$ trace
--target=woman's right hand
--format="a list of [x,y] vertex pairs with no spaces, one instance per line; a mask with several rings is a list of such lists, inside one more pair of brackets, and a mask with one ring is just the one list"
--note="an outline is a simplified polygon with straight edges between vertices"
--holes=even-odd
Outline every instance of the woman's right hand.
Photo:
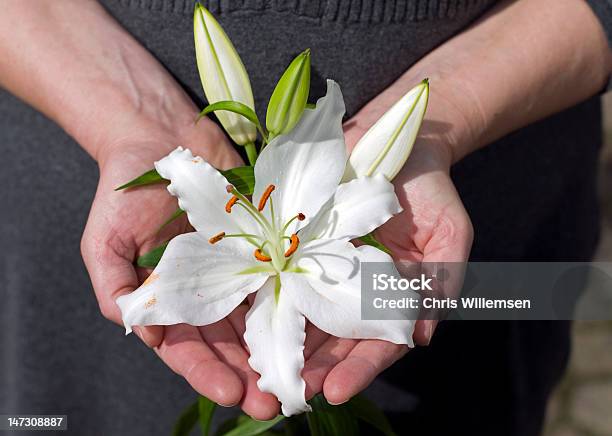
[[[82,255],[90,275],[103,316],[122,326],[120,310],[114,300],[121,295],[134,291],[150,272],[133,266],[136,258],[177,234],[192,230],[184,216],[157,232],[159,228],[177,209],[177,200],[167,192],[165,183],[121,191],[114,191],[117,187],[152,168],[154,161],[158,160],[180,145],[189,148],[218,168],[223,169],[241,165],[242,161],[217,125],[206,119],[195,125],[193,121],[197,113],[194,106],[193,114],[185,117],[185,122],[174,129],[161,128],[159,124],[133,125],[128,134],[99,147],[97,155],[100,169],[100,180],[82,240]],[[270,419],[278,413],[278,402],[274,396],[260,392],[256,385],[257,375],[247,364],[248,355],[239,332],[243,331],[246,306],[240,306],[228,317],[212,325],[200,327],[186,325],[135,327],[134,332],[174,371],[185,378],[197,392],[220,404],[228,406],[240,403],[246,413],[258,419]]]

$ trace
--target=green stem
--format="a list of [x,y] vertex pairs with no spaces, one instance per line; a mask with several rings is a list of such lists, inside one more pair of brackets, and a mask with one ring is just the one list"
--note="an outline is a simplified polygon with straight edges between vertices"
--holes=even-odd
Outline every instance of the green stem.
[[254,166],[258,156],[256,148],[254,143],[249,143],[245,145],[245,147],[250,166]]
[[266,145],[270,143],[275,136],[272,132],[268,132],[268,134],[266,138],[265,136],[263,143],[262,141],[261,150],[266,146]]
[[262,137],[262,144],[261,148],[263,148],[266,143],[267,145],[268,140],[268,136],[266,133],[266,132],[259,122],[256,125],[257,128],[259,132]]

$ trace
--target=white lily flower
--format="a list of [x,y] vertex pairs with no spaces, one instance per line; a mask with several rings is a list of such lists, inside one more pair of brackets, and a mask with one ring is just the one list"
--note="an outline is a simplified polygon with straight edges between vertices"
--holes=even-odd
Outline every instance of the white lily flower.
[[393,262],[387,254],[370,246],[354,247],[349,240],[368,233],[401,211],[393,186],[381,175],[361,178],[339,185],[347,160],[342,128],[344,105],[339,87],[334,81],[327,81],[327,95],[317,102],[316,109],[307,111],[291,132],[277,137],[263,150],[255,166],[256,184],[252,202],[235,190],[220,173],[202,159],[193,157],[190,151],[179,148],[155,164],[157,171],[171,182],[167,188],[178,200],[196,231],[178,236],[171,241],[154,272],[137,291],[117,299],[128,334],[133,325],[210,324],[224,318],[251,293],[257,291],[254,303],[246,316],[246,332],[244,336],[250,352],[249,365],[261,375],[257,385],[262,391],[274,394],[282,404],[282,412],[287,416],[310,410],[305,400],[305,383],[301,376],[304,362],[305,319],[332,335],[345,338],[379,339],[412,346],[413,321],[373,321],[361,319],[361,262]]
[[[244,104],[254,110],[254,100],[248,74],[236,50],[231,41],[220,25],[209,11],[200,4],[196,3],[194,14],[194,31],[195,47],[198,70],[207,100],[211,104],[221,101],[236,101]],[[217,117],[227,132],[237,144],[244,145],[254,142],[257,134],[255,124],[239,114],[223,110],[215,112]]]
[[350,156],[342,181],[345,182],[361,176],[371,176],[382,173],[388,180],[392,180],[401,169],[411,153],[427,107],[429,92],[429,86],[427,78],[417,86],[412,89],[397,102],[367,131],[354,148]]

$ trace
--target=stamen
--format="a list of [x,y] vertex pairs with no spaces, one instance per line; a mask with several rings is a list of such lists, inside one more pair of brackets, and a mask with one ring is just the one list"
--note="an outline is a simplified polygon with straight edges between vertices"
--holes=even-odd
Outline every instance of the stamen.
[[284,254],[285,257],[290,257],[297,250],[299,243],[299,239],[297,235],[298,234],[292,234],[290,237],[290,245],[289,247]]
[[238,197],[234,195],[234,197],[233,195],[227,203],[226,202],[225,210],[227,213],[231,213],[231,210],[238,200]]
[[[268,234],[271,230],[270,224],[260,211],[258,211],[248,198],[247,198],[237,190],[233,186],[231,191],[234,196],[238,197],[240,201],[237,204],[245,209],[265,230]],[[228,188],[232,186],[229,184]]]
[[234,189],[235,189],[233,185],[229,184],[227,185],[226,186],[226,190],[228,193],[232,193]]
[[264,262],[269,262],[273,259],[272,258],[264,254],[262,250],[259,248],[258,248],[254,251],[254,255],[257,260]]
[[216,235],[210,238],[209,241],[210,244],[214,244],[222,240],[225,236],[225,232],[221,232]]
[[281,233],[284,235],[287,230],[290,224],[296,220],[301,221],[302,221],[305,219],[305,215],[302,213],[298,213],[297,215],[293,217],[289,220],[287,222],[283,227]]
[[258,207],[258,211],[262,211],[265,207],[267,201],[273,191],[274,191],[275,187],[272,183],[266,189],[262,195],[259,202]]

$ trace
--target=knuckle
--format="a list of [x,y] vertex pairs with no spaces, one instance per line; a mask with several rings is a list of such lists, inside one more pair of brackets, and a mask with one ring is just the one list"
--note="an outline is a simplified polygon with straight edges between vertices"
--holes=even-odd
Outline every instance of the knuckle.
[[445,241],[445,244],[451,246],[464,246],[469,247],[472,243],[474,235],[474,231],[472,223],[466,211],[464,210],[460,214],[452,216],[453,217],[447,216],[440,217],[436,226],[436,230],[439,239]]
[[114,314],[115,312],[114,307],[114,303],[104,299],[101,299],[98,301],[99,305],[99,309],[103,317],[108,320],[114,321]]
[[466,212],[463,218],[463,219],[459,221],[458,225],[458,229],[461,234],[471,242],[473,240],[474,232],[474,228],[471,220],[467,214]]

